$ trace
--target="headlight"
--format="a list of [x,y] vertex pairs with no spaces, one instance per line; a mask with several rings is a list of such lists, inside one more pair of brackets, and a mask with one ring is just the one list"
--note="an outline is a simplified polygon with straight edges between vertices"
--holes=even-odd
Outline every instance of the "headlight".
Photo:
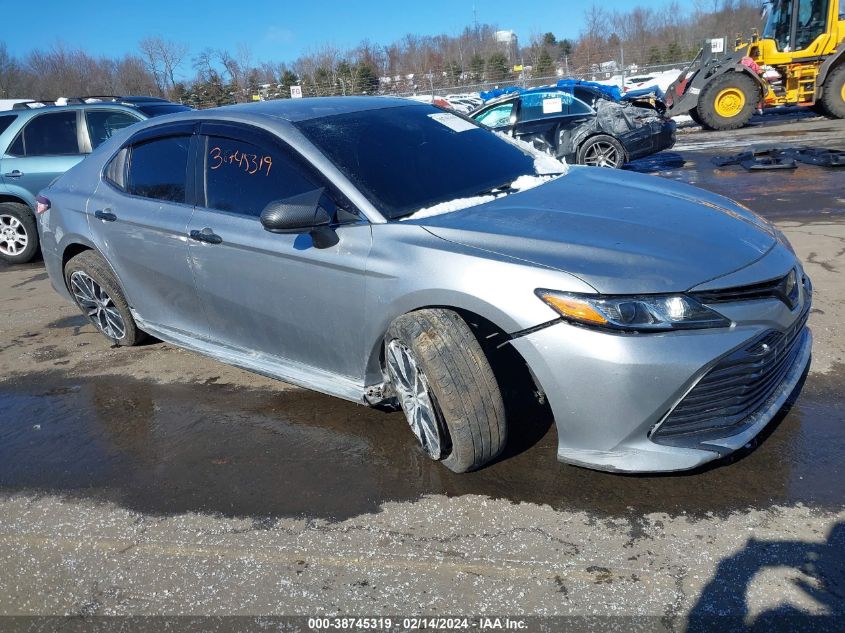
[[663,331],[679,329],[730,327],[730,320],[692,298],[682,294],[666,295],[610,296],[579,294],[537,289],[535,294],[567,320],[590,326],[630,331]]

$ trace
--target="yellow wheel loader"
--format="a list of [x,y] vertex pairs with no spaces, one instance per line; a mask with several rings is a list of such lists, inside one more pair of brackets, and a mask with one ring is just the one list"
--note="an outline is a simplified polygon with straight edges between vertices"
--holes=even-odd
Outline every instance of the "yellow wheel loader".
[[772,0],[764,3],[765,25],[761,34],[754,33],[748,42],[737,39],[733,50],[728,50],[725,38],[708,40],[696,58],[669,88],[665,96],[668,117],[687,113],[706,129],[727,130],[744,127],[757,109],[786,105],[810,106],[828,116],[845,119],[845,0]]

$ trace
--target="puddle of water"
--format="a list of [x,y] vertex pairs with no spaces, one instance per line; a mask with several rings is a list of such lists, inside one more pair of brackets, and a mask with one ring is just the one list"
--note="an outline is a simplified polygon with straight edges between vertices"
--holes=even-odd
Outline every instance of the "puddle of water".
[[845,207],[840,201],[844,171],[840,168],[829,168],[800,164],[793,170],[779,170],[750,172],[738,165],[719,168],[712,164],[711,158],[718,154],[731,154],[732,150],[718,152],[710,150],[705,152],[679,151],[663,152],[630,163],[627,168],[638,172],[657,175],[690,184],[744,203],[770,220],[821,218],[826,220],[845,217]]
[[563,465],[555,461],[556,436],[553,428],[530,448],[475,473],[456,476],[418,451],[400,413],[387,414],[308,391],[260,391],[209,384],[157,385],[122,376],[68,379],[46,371],[0,389],[0,493],[48,492],[115,502],[133,510],[156,514],[196,512],[255,517],[306,516],[339,519],[375,511],[386,501],[415,500],[426,494],[477,494],[611,516],[656,511],[697,515],[796,502],[819,507],[845,507],[843,374],[809,378],[800,399],[759,447],[736,461],[693,474],[666,476],[619,476]]

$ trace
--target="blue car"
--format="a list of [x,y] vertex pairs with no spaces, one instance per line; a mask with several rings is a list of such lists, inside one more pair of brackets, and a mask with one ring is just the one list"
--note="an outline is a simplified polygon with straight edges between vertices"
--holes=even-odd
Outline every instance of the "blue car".
[[12,110],[0,112],[0,258],[12,264],[24,263],[33,259],[39,251],[39,240],[35,222],[36,194],[47,186],[57,177],[75,165],[118,130],[153,116],[191,108],[160,99],[143,97],[103,97],[96,101],[89,103],[82,99],[68,100],[69,105],[45,105],[40,102],[17,103]]

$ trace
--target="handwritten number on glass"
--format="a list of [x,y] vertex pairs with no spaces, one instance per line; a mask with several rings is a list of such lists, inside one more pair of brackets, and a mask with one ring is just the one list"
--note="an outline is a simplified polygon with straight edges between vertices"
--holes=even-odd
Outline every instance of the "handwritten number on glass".
[[257,154],[242,152],[237,149],[229,153],[224,154],[224,152],[219,146],[215,146],[209,152],[209,170],[215,170],[225,165],[228,165],[240,168],[246,173],[250,175],[261,173],[268,177],[272,167],[272,157],[268,155],[259,157]]

